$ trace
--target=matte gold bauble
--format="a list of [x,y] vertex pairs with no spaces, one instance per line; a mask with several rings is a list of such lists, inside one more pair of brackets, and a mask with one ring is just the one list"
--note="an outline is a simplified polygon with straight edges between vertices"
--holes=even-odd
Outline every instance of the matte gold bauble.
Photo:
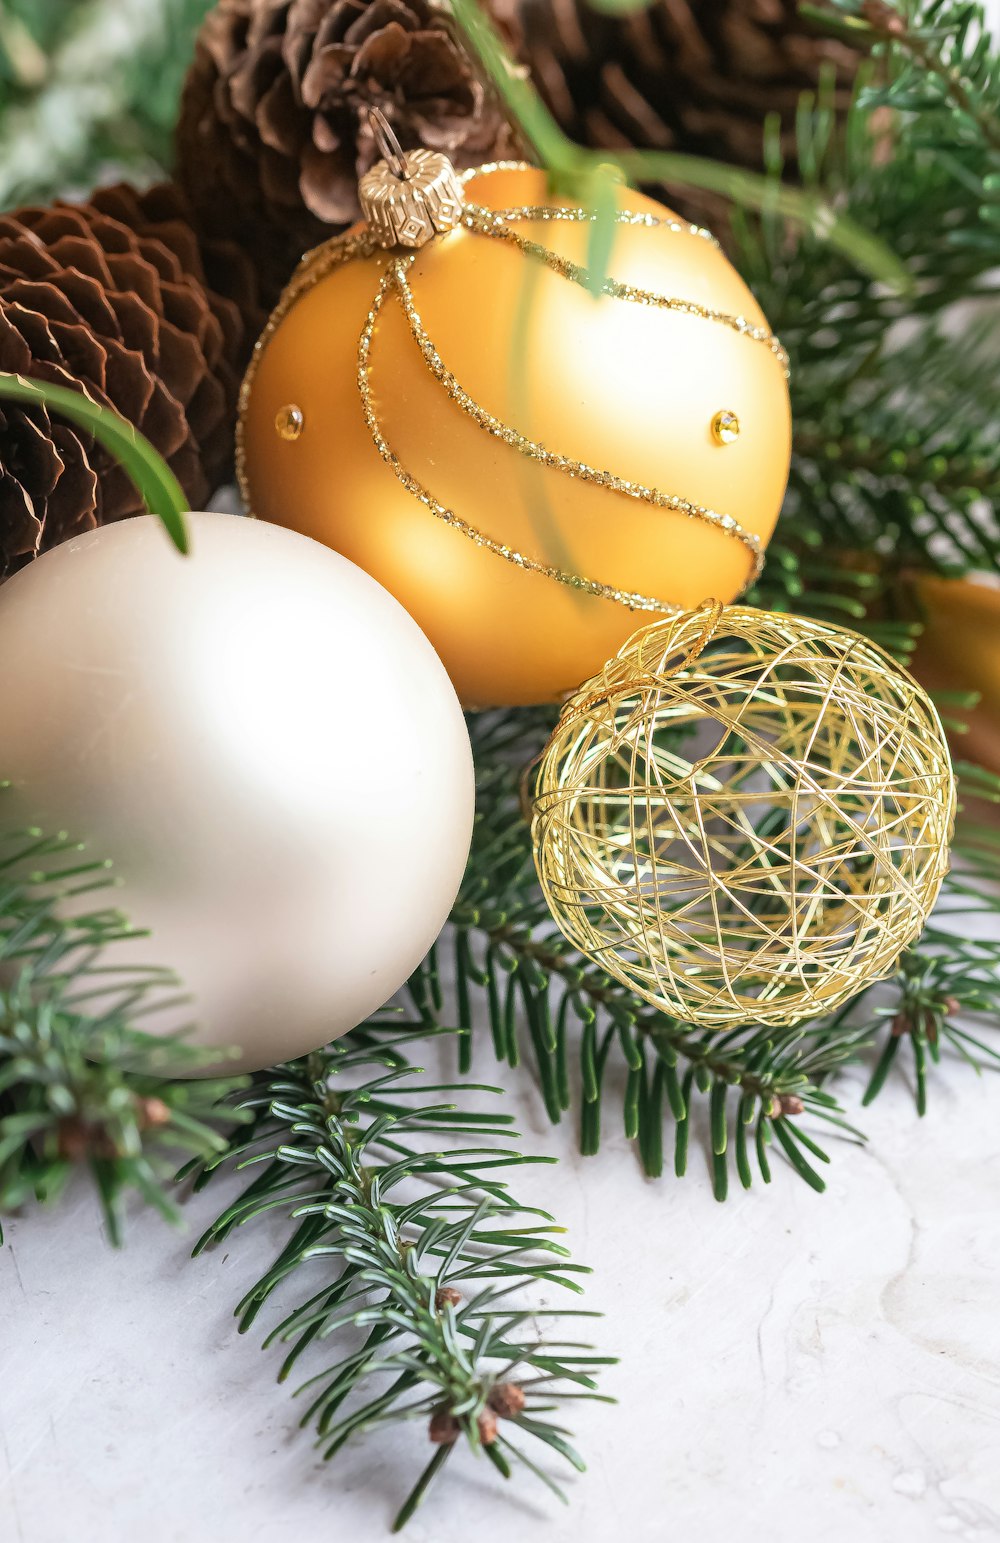
[[462,178],[464,203],[457,225],[413,251],[381,248],[364,227],[306,257],[259,345],[244,391],[240,459],[244,490],[253,513],[322,540],[368,570],[403,603],[434,643],[467,706],[555,700],[601,666],[643,619],[699,603],[707,594],[732,601],[753,578],[778,514],[789,466],[790,425],[785,356],[745,284],[709,236],[642,195],[621,188],[608,283],[599,299],[588,291],[585,272],[593,215],[551,195],[541,171],[511,166],[481,169]]

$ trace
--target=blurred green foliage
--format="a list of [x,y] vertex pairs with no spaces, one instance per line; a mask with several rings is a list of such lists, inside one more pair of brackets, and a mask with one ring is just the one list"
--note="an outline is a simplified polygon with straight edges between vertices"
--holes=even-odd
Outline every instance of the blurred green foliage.
[[76,187],[84,192],[97,182],[122,173],[149,181],[169,167],[177,106],[196,31],[213,0],[0,0],[0,206],[47,200]]

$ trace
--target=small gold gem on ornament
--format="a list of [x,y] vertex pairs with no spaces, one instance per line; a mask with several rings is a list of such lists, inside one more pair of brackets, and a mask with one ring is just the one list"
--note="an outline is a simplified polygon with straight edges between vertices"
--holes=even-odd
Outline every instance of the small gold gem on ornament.
[[733,444],[740,436],[740,422],[736,413],[730,410],[721,410],[715,414],[712,423],[712,433],[717,442],[721,444]]
[[304,427],[304,415],[301,409],[293,404],[287,404],[279,409],[275,417],[275,427],[278,434],[283,440],[292,441],[299,439]]

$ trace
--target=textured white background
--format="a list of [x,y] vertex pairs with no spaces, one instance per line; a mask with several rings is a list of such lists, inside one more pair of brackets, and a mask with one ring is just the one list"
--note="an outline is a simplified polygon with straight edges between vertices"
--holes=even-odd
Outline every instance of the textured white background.
[[[713,1202],[699,1145],[686,1181],[644,1182],[624,1141],[613,1130],[597,1158],[575,1157],[570,1129],[551,1133],[526,1073],[513,1080],[526,1148],[559,1156],[558,1168],[525,1168],[520,1189],[565,1222],[577,1256],[594,1266],[588,1300],[607,1314],[592,1332],[622,1362],[606,1379],[620,1406],[572,1405],[590,1472],[570,1482],[572,1505],[565,1511],[531,1478],[505,1488],[487,1464],[459,1453],[411,1528],[412,1543],[468,1543],[476,1537],[515,1537],[547,1543],[659,1542],[673,1535],[713,1543],[734,1538],[864,1543],[1000,1537],[1000,1081],[955,1066],[936,1084],[930,1115],[918,1122],[907,1089],[897,1084],[869,1114],[870,1148],[836,1147],[828,1194],[816,1197],[779,1162],[772,1187]],[[189,1244],[221,1198],[204,1195],[188,1206],[188,1233],[179,1237],[145,1214],[136,1217],[124,1255],[113,1255],[95,1229],[91,1199],[83,1192],[59,1213],[16,1220],[0,1260],[0,1537],[7,1543],[231,1543],[381,1539],[407,1482],[428,1455],[419,1429],[367,1443],[325,1468],[295,1424],[293,1400],[272,1382],[279,1356],[234,1333],[230,1309],[268,1257],[260,1230],[192,1263]],[[484,1043],[476,1069],[485,1080],[496,1074]],[[849,1106],[857,1100],[858,1073],[842,1089]]]

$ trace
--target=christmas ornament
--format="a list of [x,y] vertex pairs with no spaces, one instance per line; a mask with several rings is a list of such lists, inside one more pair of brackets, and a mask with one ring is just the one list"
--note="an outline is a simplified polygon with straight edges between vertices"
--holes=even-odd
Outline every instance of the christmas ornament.
[[[615,151],[634,148],[677,151],[707,157],[759,172],[764,162],[764,130],[767,119],[779,130],[785,180],[796,176],[796,120],[803,92],[816,90],[823,79],[826,109],[846,113],[861,54],[842,37],[835,38],[809,23],[796,0],[702,0],[696,5],[660,0],[621,13],[613,7],[596,7],[585,0],[489,0],[488,8],[561,127],[574,142]],[[730,206],[717,194],[685,188],[667,196],[690,216],[725,230]]]
[[968,733],[961,736],[957,753],[1000,773],[1000,585],[985,576],[977,579],[945,579],[924,575],[915,580],[916,598],[923,616],[924,630],[913,663],[914,674],[931,690],[978,693],[981,701],[970,710],[962,706],[957,715],[968,724]]
[[[238,466],[248,505],[263,518],[288,521],[355,560],[395,594],[430,636],[467,706],[554,700],[592,672],[635,630],[635,612],[658,613],[697,603],[707,590],[731,601],[755,577],[781,503],[791,453],[786,357],[745,285],[709,236],[641,195],[620,189],[610,277],[599,300],[586,289],[591,212],[549,195],[544,174],[526,167],[485,167],[455,180],[444,156],[418,162],[386,142],[388,157],[363,184],[370,225],[321,248],[304,261],[265,331],[243,388]],[[414,177],[437,177],[430,199]]]
[[112,901],[150,937],[117,945],[109,962],[170,966],[191,998],[154,1014],[147,1026],[171,1030],[194,1020],[199,1043],[240,1047],[242,1065],[251,1069],[301,1054],[348,1030],[382,1004],[411,973],[441,930],[460,882],[470,842],[474,795],[470,747],[462,713],[440,662],[409,616],[373,580],[338,555],[288,531],[231,515],[190,514],[192,556],[180,557],[150,516],[107,527],[68,542],[12,578],[0,593],[0,657],[18,665],[0,672],[3,775],[13,784],[1,811],[8,828],[66,829],[111,861],[122,885]]
[[202,229],[239,239],[255,255],[270,304],[276,301],[302,253],[345,229],[359,217],[358,181],[378,157],[367,109],[381,107],[404,147],[445,151],[456,166],[467,167],[515,151],[515,137],[450,30],[447,16],[425,0],[318,0],[309,6],[282,0],[221,0],[204,23],[185,89],[177,135],[178,176],[191,198]]
[[[141,195],[126,186],[102,190],[89,204],[26,208],[0,216],[0,370],[80,388],[100,403],[110,404],[150,439],[169,463],[191,501],[202,502],[217,485],[230,461],[239,375],[249,345],[239,307],[212,288],[224,268],[227,289],[241,292],[244,314],[254,315],[252,271],[247,260],[227,243],[199,245],[185,217],[183,198],[165,186]],[[70,535],[141,512],[143,503],[130,477],[82,432],[38,409],[7,406],[0,407],[0,578]]]
[[954,779],[938,715],[920,686],[876,645],[849,630],[803,618],[711,604],[640,631],[602,671],[568,701],[542,759],[536,787],[533,832],[538,875],[557,923],[582,953],[649,1002],[684,1021],[723,1030],[748,1023],[783,1025],[835,1009],[888,972],[923,927],[945,875],[955,808]]

